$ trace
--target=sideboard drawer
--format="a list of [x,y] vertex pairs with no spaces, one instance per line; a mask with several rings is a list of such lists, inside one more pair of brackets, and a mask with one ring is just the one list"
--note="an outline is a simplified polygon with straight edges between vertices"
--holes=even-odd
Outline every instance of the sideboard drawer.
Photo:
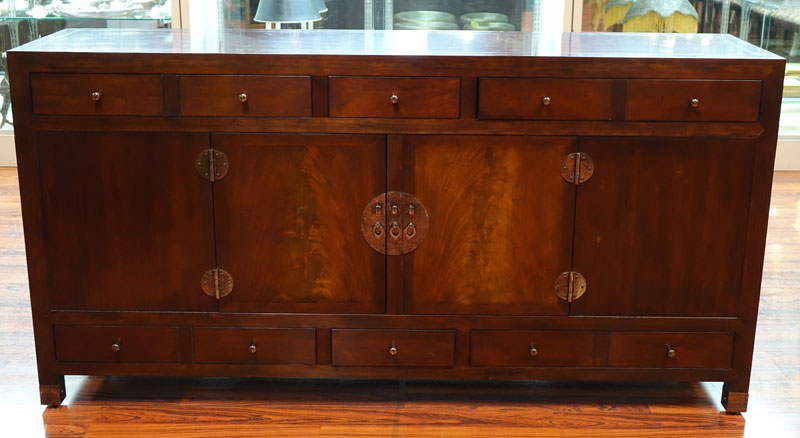
[[269,76],[247,75],[180,75],[180,90],[181,114],[185,116],[242,116],[265,117],[311,117],[311,81],[309,76]]
[[382,118],[417,118],[450,119],[460,117],[460,78],[438,77],[374,77],[330,76],[329,81],[329,117]]
[[96,362],[128,362],[151,363],[178,362],[178,346],[177,329],[169,327],[126,327],[104,326],[55,326],[56,355],[58,360],[63,361]]
[[629,80],[626,120],[647,121],[754,121],[758,120],[761,89],[761,81],[755,80]]
[[163,88],[161,75],[88,74],[59,74],[37,73],[31,75],[31,87],[33,110],[34,114],[73,115],[135,115],[154,116],[163,114]]
[[639,332],[615,332],[610,335],[608,366],[615,367],[679,368],[707,368],[726,369],[732,367],[733,333],[692,333],[670,332],[647,333]]
[[480,78],[479,83],[478,110],[478,119],[533,120],[609,120],[611,116],[611,97],[612,81],[601,79],[561,79],[539,78]]
[[470,366],[522,367],[551,366],[593,366],[593,359],[595,337],[594,333],[573,332],[554,332],[510,330],[471,330]]
[[336,366],[427,366],[450,367],[454,366],[454,356],[455,334],[453,330],[382,330],[360,329],[333,329],[332,334],[332,364]]
[[312,364],[316,362],[316,337],[314,328],[270,329],[226,328],[193,328],[194,363],[225,363],[294,364]]

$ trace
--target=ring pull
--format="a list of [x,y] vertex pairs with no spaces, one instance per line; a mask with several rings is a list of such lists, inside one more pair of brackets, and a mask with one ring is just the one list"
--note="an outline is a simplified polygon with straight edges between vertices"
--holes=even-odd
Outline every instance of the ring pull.
[[405,229],[405,233],[407,238],[413,238],[416,233],[416,227],[413,222],[409,222]]
[[382,224],[378,221],[376,221],[373,226],[373,232],[375,236],[380,236],[384,233],[384,228]]
[[397,221],[393,221],[390,230],[390,235],[395,239],[397,239],[401,237],[402,230]]

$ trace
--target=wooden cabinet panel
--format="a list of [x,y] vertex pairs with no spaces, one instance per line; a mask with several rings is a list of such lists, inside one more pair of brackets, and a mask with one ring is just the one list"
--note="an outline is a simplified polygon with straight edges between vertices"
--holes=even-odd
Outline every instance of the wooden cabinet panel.
[[618,332],[610,334],[609,353],[608,365],[614,367],[688,368],[728,368],[732,367],[733,337],[732,333],[673,333],[669,332],[653,333]]
[[[460,114],[460,78],[426,77],[377,77],[333,76],[329,79],[330,94],[329,101],[329,117],[422,118],[432,118],[439,119],[458,118]],[[392,96],[397,96],[394,102]]]
[[[660,80],[629,80],[627,111],[626,120],[708,121],[754,121],[758,119],[760,97],[762,82],[757,80],[740,81],[697,80]],[[692,99],[697,99],[696,106],[692,105]]]
[[214,267],[213,229],[211,184],[195,172],[194,163],[198,153],[210,147],[208,134],[180,133],[39,132],[36,137],[42,188],[42,201],[48,265],[47,280],[52,308],[82,310],[216,310],[216,300],[203,294],[199,283],[203,272]]
[[553,286],[557,276],[570,267],[575,187],[562,178],[560,168],[565,157],[576,149],[577,139],[569,137],[481,136],[406,136],[389,181],[390,188],[411,193],[426,207],[429,216],[427,237],[415,251],[405,256],[398,275],[390,277],[389,294],[403,294],[403,312],[427,314],[516,314],[545,315],[566,314],[568,306],[556,296]]
[[194,363],[263,364],[315,364],[316,352],[316,337],[314,328],[298,328],[286,329],[276,328],[268,329],[246,328],[193,328],[192,334],[194,348]]
[[150,363],[178,362],[178,342],[177,329],[168,327],[124,327],[102,326],[56,326],[54,330],[56,353],[57,359],[61,361],[94,362],[117,362]]
[[140,115],[157,116],[163,114],[163,88],[161,75],[86,74],[57,74],[43,73],[31,75],[31,91],[34,114],[91,115]]
[[217,255],[219,267],[233,275],[234,285],[232,293],[220,301],[220,310],[226,312],[308,312],[383,313],[385,302],[385,257],[371,249],[361,235],[361,218],[364,207],[375,196],[385,192],[385,136],[313,135],[214,135],[212,144],[229,156],[230,169],[226,177],[214,183],[214,195]]
[[260,117],[311,117],[311,80],[309,76],[270,76],[248,75],[183,75],[179,77],[180,85],[180,98],[181,114],[185,116],[237,116]]
[[583,297],[572,303],[571,313],[578,315],[707,316],[734,316],[740,289],[746,240],[734,237],[746,235],[755,143],[746,139],[695,138],[583,138],[580,148],[594,160],[595,172],[591,179],[579,186],[576,210],[574,270],[584,275],[589,286]]
[[611,116],[611,99],[612,81],[601,79],[563,79],[541,78],[481,78],[479,82],[478,119],[532,120],[609,120]]
[[333,329],[332,334],[332,362],[334,366],[363,366],[452,367],[454,363],[455,332],[451,330],[382,330],[360,329]]
[[471,330],[470,365],[475,366],[521,367],[558,366],[593,366],[595,337],[595,333],[534,331],[520,330]]

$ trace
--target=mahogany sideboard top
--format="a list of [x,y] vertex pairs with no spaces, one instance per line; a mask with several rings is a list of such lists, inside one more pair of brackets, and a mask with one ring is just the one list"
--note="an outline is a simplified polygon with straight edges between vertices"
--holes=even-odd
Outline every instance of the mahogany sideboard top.
[[53,406],[62,402],[64,374],[404,378],[724,381],[723,402],[730,412],[746,409],[785,60],[728,35],[590,34],[545,35],[516,32],[341,31],[226,31],[69,29],[8,51],[27,254],[42,402]]

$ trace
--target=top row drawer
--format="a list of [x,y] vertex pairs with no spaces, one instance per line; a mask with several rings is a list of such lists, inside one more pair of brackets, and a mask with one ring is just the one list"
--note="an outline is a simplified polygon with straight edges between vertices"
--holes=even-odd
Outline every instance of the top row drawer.
[[[597,121],[613,119],[635,121],[756,121],[759,113],[761,80],[690,80],[636,79],[627,81],[627,97],[622,88],[614,94],[614,80],[605,79],[516,78],[480,78],[478,88],[477,119],[492,120],[576,120]],[[460,117],[461,97],[461,80],[453,77],[394,77],[330,76],[329,81],[329,116],[333,118],[410,118],[455,119]],[[207,75],[186,75],[179,78],[180,115],[193,116],[311,117],[311,76]],[[36,114],[107,115],[131,115],[154,116],[163,114],[164,100],[162,77],[157,75],[95,74],[40,74],[31,75],[33,109]],[[618,114],[612,114],[615,98]]]

